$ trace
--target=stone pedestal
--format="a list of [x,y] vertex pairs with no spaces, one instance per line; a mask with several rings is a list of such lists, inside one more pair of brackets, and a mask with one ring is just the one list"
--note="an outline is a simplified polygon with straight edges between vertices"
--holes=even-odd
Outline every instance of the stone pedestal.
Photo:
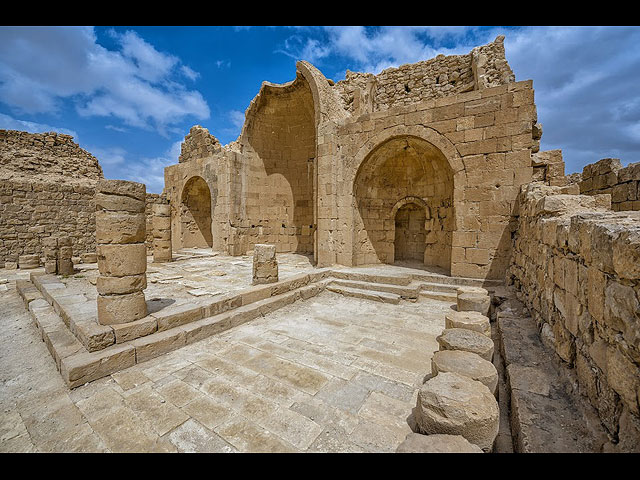
[[147,315],[147,308],[143,290],[146,286],[146,270],[147,264],[145,240],[146,230],[145,204],[146,188],[144,184],[119,180],[100,180],[96,190],[96,225],[97,261],[100,274],[96,283],[98,291],[97,306],[99,323],[105,325],[128,323],[141,319]]
[[457,289],[457,309],[459,312],[472,311],[477,312],[485,316],[489,316],[489,311],[491,302],[491,298],[486,289],[479,287],[461,287]]
[[490,390],[483,383],[455,373],[442,372],[427,381],[419,391],[415,413],[417,426],[421,433],[429,435],[436,434],[460,435],[486,452],[491,451],[499,430],[499,410],[497,402]]
[[253,284],[263,284],[278,282],[278,266],[276,258],[276,245],[256,244],[254,249],[253,266]]
[[74,272],[74,267],[72,259],[73,254],[72,241],[71,237],[60,237],[57,239],[58,249],[58,275],[72,275]]
[[494,349],[494,342],[484,334],[463,328],[447,328],[436,339],[440,346],[440,350],[460,350],[474,353],[478,355],[482,358],[490,362],[492,361]]
[[153,204],[152,209],[153,241],[153,255],[154,263],[168,262],[172,262],[171,231],[171,225],[170,204]]
[[489,318],[475,311],[453,311],[445,314],[445,328],[464,328],[476,331],[485,335],[491,339],[491,327]]
[[50,274],[57,274],[58,269],[57,265],[58,259],[58,243],[56,237],[48,237],[42,239],[41,243],[43,252],[44,260],[45,273]]

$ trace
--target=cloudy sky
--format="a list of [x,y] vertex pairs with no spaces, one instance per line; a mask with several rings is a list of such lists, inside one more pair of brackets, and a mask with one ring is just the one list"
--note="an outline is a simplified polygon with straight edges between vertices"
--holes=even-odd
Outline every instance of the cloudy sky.
[[475,46],[493,41],[498,34],[505,35],[506,56],[518,80],[533,79],[539,120],[543,125],[542,150],[562,148],[568,174],[581,170],[584,165],[606,157],[620,158],[623,164],[640,161],[640,27],[357,27],[336,26],[330,27],[0,27],[0,128],[35,132],[56,131],[73,135],[79,144],[98,158],[107,178],[136,180],[146,183],[149,192],[161,193],[163,186],[163,168],[177,162],[180,144],[192,125],[202,124],[225,145],[238,137],[244,118],[244,112],[264,80],[281,84],[295,78],[295,60],[309,60],[334,82],[344,79],[346,70],[378,73],[385,68],[432,58],[438,54],[466,54]]

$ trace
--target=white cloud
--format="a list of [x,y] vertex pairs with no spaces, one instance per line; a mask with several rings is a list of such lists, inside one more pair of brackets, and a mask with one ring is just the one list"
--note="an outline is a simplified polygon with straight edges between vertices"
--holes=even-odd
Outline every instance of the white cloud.
[[243,127],[245,120],[245,115],[242,111],[233,110],[229,112],[229,117],[233,125],[239,129]]
[[200,77],[200,74],[189,67],[185,65],[184,65],[182,66],[181,67],[181,72],[188,78],[193,81]]
[[66,134],[72,136],[77,143],[78,141],[78,136],[75,131],[61,127],[53,126],[45,124],[23,120],[17,119],[5,114],[0,113],[0,129],[11,130],[26,131],[32,133],[43,133],[54,132]]
[[0,31],[0,100],[19,112],[32,113],[55,113],[59,111],[63,100],[73,100],[79,115],[114,117],[131,126],[149,129],[156,128],[162,133],[166,133],[167,127],[190,116],[205,120],[210,114],[209,106],[198,91],[188,90],[174,79],[178,73],[193,77],[196,72],[182,65],[177,57],[158,51],[134,32],[130,31],[123,34],[111,33],[120,48],[116,51],[109,50],[98,44],[93,28],[67,27],[3,27]]
[[168,150],[160,156],[139,158],[123,149],[118,147],[105,149],[93,147],[86,148],[98,159],[104,171],[105,178],[126,180],[144,183],[146,187],[147,193],[162,193],[164,186],[164,168],[177,163],[181,149],[182,139],[174,142]]

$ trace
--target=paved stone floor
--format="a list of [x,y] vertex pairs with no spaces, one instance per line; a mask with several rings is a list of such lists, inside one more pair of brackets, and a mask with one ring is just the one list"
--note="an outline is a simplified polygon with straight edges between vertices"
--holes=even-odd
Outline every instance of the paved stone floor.
[[233,329],[78,388],[68,391],[16,290],[12,280],[0,287],[0,452],[8,452],[384,452],[393,452],[410,430],[411,412],[424,376],[430,372],[430,357],[438,347],[435,337],[444,329],[444,313],[452,307],[450,303],[425,299],[393,305],[346,297],[326,291],[304,302],[298,302]]

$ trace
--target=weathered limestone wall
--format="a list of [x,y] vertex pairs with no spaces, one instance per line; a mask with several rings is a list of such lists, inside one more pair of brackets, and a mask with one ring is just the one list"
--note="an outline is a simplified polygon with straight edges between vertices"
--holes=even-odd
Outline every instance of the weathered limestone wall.
[[[200,129],[192,130],[185,138],[185,144],[191,145],[187,155],[183,146],[183,162],[165,168],[165,189],[162,196],[171,204],[171,224],[173,249],[177,250],[186,246],[210,246],[207,242],[211,243],[214,250],[228,252],[231,241],[230,232],[233,228],[233,222],[231,221],[229,193],[231,181],[240,177],[237,173],[232,176],[230,166],[236,153],[230,149],[224,149],[212,154],[206,147],[214,143],[213,138],[207,131],[205,136]],[[200,157],[194,152],[207,152],[206,156]],[[203,205],[203,198],[207,199],[209,206]],[[197,240],[198,245],[192,244]],[[195,142],[194,136],[200,144]]]
[[35,134],[24,132],[0,130],[0,266],[7,262],[17,262],[19,256],[25,254],[43,254],[42,239],[54,235],[63,235],[71,238],[74,255],[95,252],[95,209],[94,196],[96,182],[104,176],[97,159],[74,143],[71,136],[53,133]]
[[356,115],[414,103],[427,100],[505,84],[515,81],[515,77],[506,60],[503,42],[505,37],[500,36],[490,44],[478,47],[468,54],[447,56],[439,55],[432,59],[385,70],[377,75],[347,71],[346,79],[335,84],[335,88],[339,92],[346,110]]
[[198,125],[191,127],[189,134],[185,138],[185,140],[181,146],[181,153],[179,157],[179,163],[187,162],[199,158],[208,157],[221,151],[221,146],[217,138],[210,134],[208,130]]
[[605,158],[593,164],[586,165],[578,181],[581,194],[591,195],[600,194],[611,194],[612,209],[616,211],[633,210],[640,210],[640,162],[631,164],[623,168],[619,159]]
[[239,167],[245,181],[238,185],[240,195],[243,201],[237,214],[236,242],[241,245],[240,250],[251,250],[256,243],[274,244],[278,252],[312,253],[314,224],[313,197],[315,142],[315,119],[312,93],[306,81],[299,76],[289,87],[263,88],[250,107],[250,120],[245,126],[241,140],[245,146]]
[[519,297],[527,306],[540,329],[542,339],[566,362],[575,368],[580,392],[587,397],[598,412],[602,422],[622,451],[638,450],[640,439],[640,216],[635,212],[611,212],[609,195],[591,196],[577,194],[577,186],[555,187],[535,183],[523,188],[519,198],[519,216],[513,244],[513,261],[507,276],[507,283],[513,283],[519,290]]
[[153,255],[153,205],[160,204],[168,204],[167,200],[162,195],[158,194],[146,193],[145,209],[146,223],[146,237],[145,242],[147,249],[147,255]]
[[[363,223],[355,201],[355,180],[362,165],[368,163],[375,151],[387,142],[402,138],[415,138],[429,145],[434,153],[431,160],[421,153],[422,158],[434,165],[433,157],[445,158],[450,171],[451,211],[450,271],[452,275],[479,278],[502,278],[508,266],[515,205],[520,186],[530,182],[533,176],[533,154],[539,150],[539,137],[536,133],[537,116],[531,80],[473,91],[363,115],[343,122],[335,128],[335,135],[327,134],[318,137],[318,244],[323,247],[318,253],[319,265],[342,264],[349,265],[385,261],[380,257],[376,260],[371,254],[375,249]],[[424,193],[419,195],[425,204],[432,205],[436,196]]]

